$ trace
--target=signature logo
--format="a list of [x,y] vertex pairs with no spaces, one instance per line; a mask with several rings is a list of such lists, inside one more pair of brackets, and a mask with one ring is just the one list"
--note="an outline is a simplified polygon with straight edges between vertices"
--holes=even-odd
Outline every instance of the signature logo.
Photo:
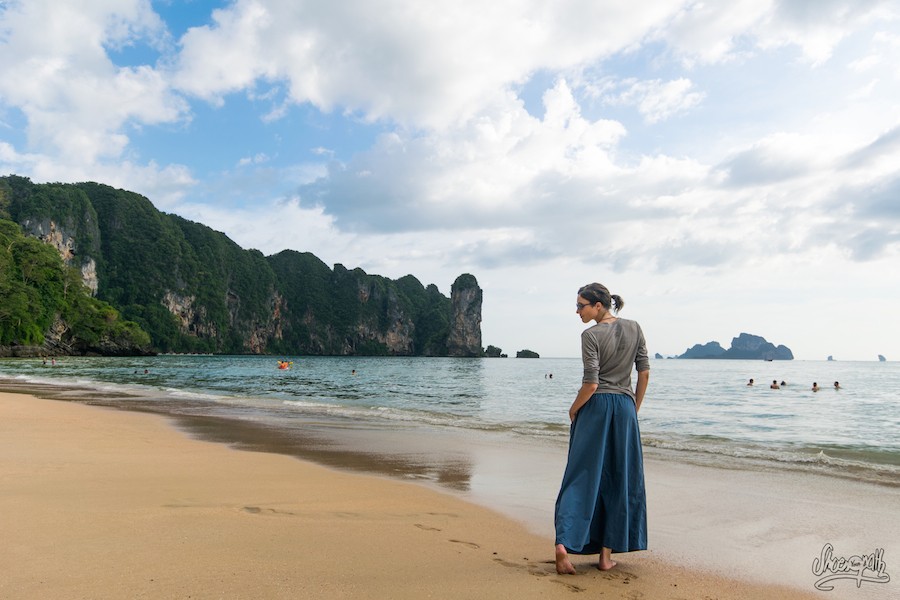
[[814,584],[817,590],[829,591],[834,589],[833,581],[844,579],[855,580],[858,589],[863,582],[880,583],[886,583],[890,581],[890,575],[885,572],[886,565],[883,559],[884,549],[877,549],[871,554],[846,557],[835,556],[832,544],[827,543],[823,548],[819,557],[814,559],[812,565],[812,573],[819,578]]

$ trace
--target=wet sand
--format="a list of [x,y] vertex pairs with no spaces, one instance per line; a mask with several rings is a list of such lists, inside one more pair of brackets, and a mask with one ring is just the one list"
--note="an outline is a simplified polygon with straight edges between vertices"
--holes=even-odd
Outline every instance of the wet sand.
[[[0,392],[0,516],[4,540],[0,548],[0,597],[7,598],[423,598],[570,598],[575,591],[608,598],[818,598],[814,591],[744,581],[739,571],[729,578],[651,551],[617,556],[619,567],[609,573],[593,569],[594,557],[575,557],[578,576],[558,576],[554,570],[551,539],[510,518],[449,493],[397,479],[333,469],[285,455],[240,450],[187,435],[166,417]],[[704,536],[721,534],[746,524],[742,521],[715,523],[698,518]],[[651,534],[671,518],[651,512]],[[847,590],[857,598],[859,592],[850,581]],[[744,565],[751,572],[759,565]]]

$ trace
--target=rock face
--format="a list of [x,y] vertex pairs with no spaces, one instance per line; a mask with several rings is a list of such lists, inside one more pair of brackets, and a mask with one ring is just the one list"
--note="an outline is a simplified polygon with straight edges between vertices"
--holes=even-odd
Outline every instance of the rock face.
[[731,347],[726,353],[726,358],[734,358],[774,360],[793,360],[793,355],[790,349],[783,345],[776,346],[766,340],[762,337],[745,333],[741,333],[738,337],[733,339]]
[[70,326],[63,318],[57,317],[45,333],[43,342],[39,345],[22,345],[0,346],[0,357],[11,357],[28,358],[62,356],[150,356],[156,354],[147,346],[135,344],[128,336],[121,336],[117,337],[105,335],[91,342],[75,337]]
[[726,351],[716,340],[702,345],[700,344],[696,344],[692,347],[687,349],[685,353],[677,357],[678,358],[700,359],[721,358]]
[[540,358],[539,354],[533,351],[526,349],[524,349],[516,352],[516,358]]
[[480,357],[482,352],[481,326],[483,293],[474,276],[469,274],[465,274],[458,277],[451,287],[451,313],[450,330],[447,345],[448,356],[463,357]]
[[294,355],[481,356],[481,318],[482,292],[472,274],[456,278],[449,299],[434,285],[423,286],[412,274],[393,280],[335,264],[333,270],[312,254],[286,250],[271,256],[241,248],[223,234],[198,223],[158,211],[148,199],[138,194],[91,182],[75,184],[34,184],[25,177],[0,177],[0,217],[16,222],[26,234],[53,246],[66,263],[80,271],[83,281],[97,299],[117,309],[125,320],[138,324],[150,337],[152,349],[158,352],[244,353]]
[[46,356],[76,355],[81,356],[147,356],[155,354],[146,347],[137,346],[126,337],[118,337],[104,336],[92,343],[88,343],[83,340],[74,339],[69,325],[58,317],[45,335],[44,342],[40,348],[39,355]]
[[792,350],[783,345],[776,346],[762,337],[742,332],[738,337],[733,338],[731,346],[728,350],[723,349],[719,343],[714,341],[703,345],[698,344],[689,349],[683,354],[675,357],[689,359],[737,359],[760,360],[793,360]]
[[97,265],[93,257],[85,255],[81,256],[73,231],[75,226],[71,224],[61,224],[51,219],[36,220],[28,219],[22,223],[23,230],[28,234],[54,247],[67,265],[75,267],[80,270],[83,282],[90,291],[92,295],[96,296],[98,288]]
[[492,345],[488,345],[484,353],[484,357],[494,358],[498,358],[503,356],[502,349],[498,347]]

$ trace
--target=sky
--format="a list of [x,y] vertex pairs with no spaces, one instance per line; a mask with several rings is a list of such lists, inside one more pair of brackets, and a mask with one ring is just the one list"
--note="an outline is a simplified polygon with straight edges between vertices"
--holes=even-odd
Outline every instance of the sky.
[[583,325],[574,310],[578,287],[598,280],[626,301],[620,316],[640,322],[651,354],[675,355],[698,343],[717,341],[725,348],[743,331],[789,347],[797,359],[900,360],[900,7],[893,0],[642,0],[455,0],[222,0],[0,0],[0,175],[17,174],[39,182],[95,181],[141,193],[159,209],[218,229],[240,245],[271,255],[286,249],[311,252],[326,262],[396,279],[409,274],[447,294],[458,274],[473,273],[483,290],[482,341],[511,354],[527,348],[547,357],[578,357]]

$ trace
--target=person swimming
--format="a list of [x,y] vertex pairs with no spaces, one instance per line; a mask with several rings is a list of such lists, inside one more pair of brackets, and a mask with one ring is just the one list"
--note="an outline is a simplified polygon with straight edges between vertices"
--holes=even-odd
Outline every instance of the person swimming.
[[777,381],[778,380],[773,380],[770,386],[770,389],[780,389],[779,385]]
[[817,383],[818,382],[814,382],[811,389],[814,393],[815,392],[819,391],[819,387]]
[[754,384],[754,380],[752,377],[747,384],[747,386],[753,386]]
[[838,381],[835,381],[833,385],[835,390],[841,389],[841,388]]

